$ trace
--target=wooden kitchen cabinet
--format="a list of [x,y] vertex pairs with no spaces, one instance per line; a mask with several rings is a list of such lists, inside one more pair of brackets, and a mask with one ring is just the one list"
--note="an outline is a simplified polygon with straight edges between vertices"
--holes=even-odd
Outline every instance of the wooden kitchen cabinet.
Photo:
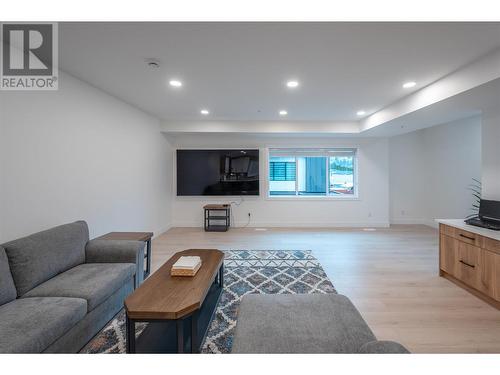
[[441,223],[440,226],[440,247],[439,249],[440,275],[452,281],[499,309],[500,309],[500,242],[494,238],[490,238],[483,235]]

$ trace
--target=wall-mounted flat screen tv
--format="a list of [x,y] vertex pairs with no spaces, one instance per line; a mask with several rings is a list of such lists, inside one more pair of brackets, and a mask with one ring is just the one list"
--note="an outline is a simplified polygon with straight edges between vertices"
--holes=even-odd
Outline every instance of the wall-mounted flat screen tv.
[[253,149],[207,150],[191,150],[181,149],[177,151],[177,196],[223,196],[232,195],[236,196],[247,195],[259,195],[259,149]]

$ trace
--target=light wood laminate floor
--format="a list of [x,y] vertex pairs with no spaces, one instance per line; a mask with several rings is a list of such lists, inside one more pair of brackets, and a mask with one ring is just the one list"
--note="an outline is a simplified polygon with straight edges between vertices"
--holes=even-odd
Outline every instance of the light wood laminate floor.
[[192,248],[245,249],[293,249],[312,250],[314,255],[319,259],[338,292],[347,296],[352,300],[379,339],[396,340],[408,347],[413,353],[500,353],[500,312],[481,300],[447,280],[438,276],[438,239],[437,230],[425,226],[413,225],[397,225],[390,228],[365,231],[361,229],[283,228],[269,228],[265,231],[257,231],[253,228],[232,228],[226,233],[206,233],[200,228],[173,228],[153,240],[152,267],[154,271],[177,251]]

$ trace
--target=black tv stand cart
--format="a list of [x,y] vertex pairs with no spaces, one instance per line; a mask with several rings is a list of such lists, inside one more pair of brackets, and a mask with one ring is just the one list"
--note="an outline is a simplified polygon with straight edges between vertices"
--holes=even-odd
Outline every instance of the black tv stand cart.
[[204,230],[208,232],[224,232],[228,230],[230,226],[230,204],[209,204],[204,206]]

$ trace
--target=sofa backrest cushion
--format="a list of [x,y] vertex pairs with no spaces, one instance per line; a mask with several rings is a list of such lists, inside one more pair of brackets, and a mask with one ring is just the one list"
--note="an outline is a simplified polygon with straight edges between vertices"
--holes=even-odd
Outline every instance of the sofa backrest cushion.
[[16,299],[17,293],[14,282],[12,278],[11,272],[9,266],[8,259],[4,248],[0,246],[0,305],[2,305]]
[[89,239],[88,225],[83,221],[79,221],[72,223],[63,225],[3,244],[7,254],[13,279],[17,290],[17,295],[20,297],[36,286],[46,281],[60,273],[85,262],[85,246]]

